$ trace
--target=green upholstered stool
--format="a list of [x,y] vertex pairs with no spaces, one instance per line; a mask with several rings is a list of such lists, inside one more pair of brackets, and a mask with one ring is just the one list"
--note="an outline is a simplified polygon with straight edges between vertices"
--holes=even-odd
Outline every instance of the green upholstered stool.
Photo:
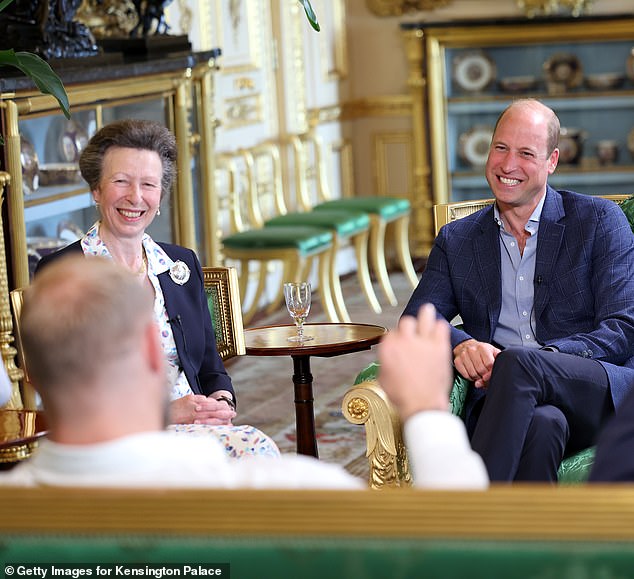
[[373,268],[388,302],[393,306],[397,305],[397,300],[389,280],[385,257],[385,232],[387,224],[394,222],[395,226],[395,238],[397,255],[402,269],[414,289],[417,285],[418,279],[412,263],[409,247],[409,234],[408,229],[411,207],[409,199],[379,196],[360,196],[328,200],[313,206],[315,211],[342,209],[349,210],[362,211],[370,215],[371,219],[370,232],[370,256]]
[[[575,484],[582,483],[586,481],[593,463],[595,451],[595,447],[591,447],[565,458],[562,462],[558,471],[558,480],[560,484]],[[470,382],[458,374],[454,378],[454,383],[450,395],[450,409],[453,414],[464,418],[464,408]],[[357,376],[355,380],[355,385],[367,381],[376,380],[378,376],[379,366],[378,362],[373,362],[361,371]]]
[[[322,210],[318,211],[292,212],[270,218],[265,224],[265,228],[276,227],[312,226],[328,229],[333,233],[333,257],[345,240],[353,240],[357,261],[357,274],[361,287],[370,306],[375,313],[381,313],[381,308],[373,289],[368,268],[367,249],[370,221],[368,214],[364,212],[351,210]],[[342,322],[350,322],[351,320],[345,304],[336,267],[336,260],[332,259],[330,272],[335,304]]]
[[[282,182],[278,148],[271,143],[258,148],[262,163],[256,163],[253,153],[247,151],[216,155],[216,174],[219,185],[218,191],[222,193],[230,210],[228,225],[231,233],[223,235],[222,242],[224,258],[241,262],[239,279],[241,303],[244,307],[250,276],[250,264],[258,261],[259,271],[258,281],[250,305],[243,315],[244,324],[248,324],[265,300],[270,262],[281,262],[283,266],[282,274],[278,281],[299,281],[308,277],[313,260],[318,260],[319,270],[319,292],[324,311],[330,321],[335,322],[340,321],[332,300],[329,273],[333,244],[333,234],[327,229],[300,226],[263,228],[265,210],[270,205],[265,202],[265,193],[258,188],[259,180],[256,168],[263,164],[271,170],[265,170],[267,187]],[[269,303],[268,312],[277,311],[283,302],[283,283],[279,283],[274,297]]]
[[341,237],[349,237],[353,235],[369,229],[370,223],[370,219],[366,213],[357,211],[337,210],[324,210],[317,212],[295,212],[277,216],[269,220],[265,223],[265,227],[276,226],[282,226],[286,227],[290,225],[311,226],[333,230]]
[[[244,304],[248,279],[248,265],[250,261],[266,262],[280,260],[283,264],[282,280],[305,280],[309,273],[309,267],[313,257],[319,258],[319,288],[322,305],[328,318],[332,322],[340,321],[337,311],[333,302],[330,274],[330,263],[332,259],[333,235],[329,230],[313,227],[296,226],[292,227],[273,227],[244,230],[227,236],[222,239],[224,256],[242,262],[240,286],[241,299]],[[248,323],[259,307],[259,297],[263,295],[266,282],[267,267],[261,262],[259,280],[254,299],[248,311],[244,313],[244,322]],[[280,283],[277,294],[269,306],[268,311],[274,311],[280,307],[283,299],[283,287]]]
[[341,209],[363,211],[367,213],[380,215],[382,218],[389,222],[401,216],[409,214],[411,207],[409,200],[402,198],[398,198],[378,196],[369,196],[365,197],[358,197],[342,198],[326,201],[314,207],[317,210],[324,210]]
[[332,233],[326,229],[297,226],[295,227],[271,227],[244,231],[232,234],[222,239],[222,243],[225,248],[236,249],[279,249],[292,248],[298,250],[303,257],[312,255],[330,247],[332,243]]

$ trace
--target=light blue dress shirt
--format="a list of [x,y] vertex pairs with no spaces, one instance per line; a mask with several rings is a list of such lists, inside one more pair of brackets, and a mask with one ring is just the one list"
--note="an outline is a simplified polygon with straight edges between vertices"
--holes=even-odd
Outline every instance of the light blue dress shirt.
[[523,253],[521,255],[516,238],[505,229],[496,203],[494,207],[494,218],[499,227],[499,232],[501,259],[501,281],[502,297],[500,314],[493,339],[498,344],[505,347],[518,346],[533,348],[542,347],[535,338],[534,294],[536,253],[539,223],[545,198],[544,194],[525,226],[525,231],[529,233]]

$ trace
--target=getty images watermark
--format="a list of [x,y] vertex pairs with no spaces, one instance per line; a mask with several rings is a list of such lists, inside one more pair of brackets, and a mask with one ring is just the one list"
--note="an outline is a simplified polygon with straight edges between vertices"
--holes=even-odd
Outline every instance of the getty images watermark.
[[69,577],[73,579],[80,579],[84,577],[91,577],[97,579],[102,579],[120,577],[147,577],[155,579],[162,579],[168,577],[196,577],[221,578],[226,579],[230,578],[230,563],[196,565],[184,564],[114,564],[100,565],[96,564],[80,565],[52,564],[25,564],[18,563],[4,565],[4,575],[6,579],[18,579],[27,578],[50,579],[54,577]]

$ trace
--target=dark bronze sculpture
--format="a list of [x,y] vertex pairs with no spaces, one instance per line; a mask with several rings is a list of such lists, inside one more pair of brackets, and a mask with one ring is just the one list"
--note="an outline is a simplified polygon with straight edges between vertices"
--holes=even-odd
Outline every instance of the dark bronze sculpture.
[[[165,8],[173,0],[87,0],[82,5],[82,0],[16,0],[0,14],[0,49],[26,50],[35,53],[48,60],[55,59],[93,56],[101,53],[94,38],[130,36],[132,38],[167,35],[169,28],[165,18]],[[80,13],[76,14],[81,7]]]
[[[164,12],[165,8],[170,4],[172,0],[134,0],[135,8],[139,17],[138,23],[131,33],[131,36],[139,36],[139,31],[141,36],[147,36],[154,29],[153,33],[157,35],[168,33],[169,27],[166,22]],[[154,28],[154,21],[156,21],[156,25]]]
[[0,49],[28,50],[37,54],[48,60],[59,58],[70,58],[97,55],[99,50],[89,29],[83,24],[72,20],[82,0],[16,0],[0,14]]

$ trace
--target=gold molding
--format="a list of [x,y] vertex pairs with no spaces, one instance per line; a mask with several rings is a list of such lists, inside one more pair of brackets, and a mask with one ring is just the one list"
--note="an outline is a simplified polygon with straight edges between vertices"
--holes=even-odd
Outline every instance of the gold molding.
[[[234,4],[228,2],[230,9],[235,6],[237,13],[229,15],[232,22],[233,30],[228,30],[223,26],[228,18],[223,9],[224,3],[216,2],[218,23],[217,29],[218,43],[223,49],[222,74],[229,74],[262,69],[262,31],[266,24],[264,0],[245,0],[243,5],[240,1]],[[246,28],[246,39],[249,47],[241,47],[244,51],[243,55],[232,54],[229,47],[245,40],[240,32]],[[245,22],[241,21],[241,16],[245,16]],[[232,34],[231,40],[227,37]]]
[[338,104],[324,107],[310,109],[307,111],[307,115],[309,127],[313,128],[318,125],[341,121],[342,114],[342,106]]
[[219,208],[215,185],[215,130],[217,122],[214,109],[215,91],[215,76],[218,69],[216,60],[212,59],[205,64],[197,66],[193,72],[193,82],[196,93],[197,115],[200,123],[198,129],[201,137],[199,149],[199,158],[201,170],[201,185],[203,192],[201,207],[203,215],[203,238],[201,242],[206,265],[212,266],[221,265],[221,244],[215,229],[219,219]]
[[223,120],[223,128],[227,130],[240,127],[257,124],[263,121],[262,106],[262,99],[260,94],[252,94],[241,96],[228,98],[224,100]]
[[342,139],[328,143],[328,154],[334,162],[338,161],[340,175],[342,197],[351,197],[355,195],[354,174],[354,167],[352,145],[349,139]]
[[411,96],[407,95],[393,95],[389,96],[382,96],[355,100],[344,103],[343,107],[342,116],[344,120],[348,120],[366,117],[404,117],[411,116],[413,102]]
[[[18,351],[10,344],[14,341],[13,330],[13,322],[9,299],[9,288],[4,236],[0,236],[0,349],[2,360],[12,385],[12,395],[9,401],[5,406],[6,409],[23,409],[23,403],[19,388],[19,382],[24,376],[23,372],[15,365],[15,357]],[[4,226],[1,209],[6,195],[6,190],[11,181],[11,174],[4,172],[0,172],[0,231],[4,232]]]
[[389,16],[400,16],[404,14],[420,11],[430,11],[450,4],[454,0],[366,0],[367,7],[375,14],[382,17]]
[[70,533],[83,536],[128,535],[219,538],[234,537],[324,537],[398,539],[494,540],[503,544],[512,541],[546,541],[561,545],[581,541],[596,541],[608,546],[610,541],[634,541],[634,488],[630,485],[583,485],[572,487],[534,484],[494,486],[486,492],[448,491],[424,491],[409,489],[395,489],[390,492],[352,491],[224,490],[112,489],[4,487],[0,533],[4,536],[66,536]]
[[[379,196],[388,196],[390,195],[409,198],[414,209],[419,205],[421,200],[411,199],[411,193],[412,187],[411,176],[413,175],[415,162],[414,155],[413,137],[411,131],[394,131],[390,132],[383,132],[375,134],[373,139],[374,143],[374,155],[373,164],[375,168],[376,186],[376,191]],[[404,146],[407,150],[404,160],[407,166],[398,168],[398,172],[406,176],[407,182],[405,191],[398,191],[390,184],[390,168],[391,164],[388,160],[388,149],[395,146]],[[391,168],[395,170],[396,166]]]
[[283,65],[285,69],[284,78],[285,103],[279,113],[279,118],[283,119],[285,113],[283,109],[286,108],[285,133],[303,133],[308,129],[307,115],[306,74],[304,63],[303,24],[303,13],[298,3],[288,3],[286,16],[288,28],[282,36],[283,43],[279,48],[290,57],[283,59]]
[[[328,0],[325,2],[321,0],[321,9],[316,13],[321,14],[329,14],[331,27],[332,25],[332,35],[322,34],[319,35],[319,44],[321,53],[322,71],[323,80],[326,82],[331,82],[344,79],[348,76],[348,57],[346,23],[346,9],[344,0]],[[332,53],[332,59],[327,57]]]

